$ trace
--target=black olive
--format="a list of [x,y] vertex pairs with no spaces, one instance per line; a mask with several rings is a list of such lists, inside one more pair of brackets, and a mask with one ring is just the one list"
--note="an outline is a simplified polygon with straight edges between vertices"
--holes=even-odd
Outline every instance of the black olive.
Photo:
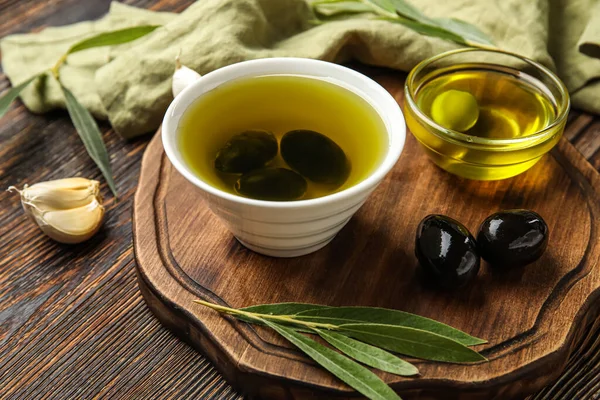
[[249,130],[234,136],[218,151],[214,164],[215,168],[219,171],[226,173],[234,173],[239,174],[248,172],[254,169],[263,167],[277,155],[278,149],[278,145],[277,140],[272,132],[261,130]]
[[415,246],[415,253],[419,261],[424,277],[439,286],[446,288],[457,288],[465,285],[478,273],[480,266],[480,258],[478,254],[475,240],[469,231],[459,222],[444,215],[429,215],[422,220],[417,228]]
[[529,210],[508,210],[495,213],[486,218],[480,227],[477,237],[478,248],[482,258],[493,266],[499,266],[507,268],[524,266],[531,263],[540,258],[547,246],[549,232],[547,224],[539,214]]
[[340,185],[344,183],[348,177],[350,172],[350,164],[343,150],[333,141],[327,137],[317,132],[309,130],[293,130],[285,134],[281,140],[281,155],[285,162],[294,170],[311,181],[318,183]]
[[240,194],[252,198],[261,200],[284,201],[296,200],[303,196],[307,188],[307,183],[305,179],[294,171],[284,168],[266,168],[255,170],[243,175],[235,184],[235,190]]

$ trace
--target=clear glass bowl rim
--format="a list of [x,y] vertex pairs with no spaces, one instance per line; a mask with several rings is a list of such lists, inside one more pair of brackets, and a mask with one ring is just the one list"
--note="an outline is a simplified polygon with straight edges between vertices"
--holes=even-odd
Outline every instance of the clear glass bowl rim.
[[[457,141],[468,147],[478,146],[501,146],[521,143],[524,147],[533,142],[537,143],[555,135],[554,128],[563,123],[567,117],[570,107],[570,100],[567,88],[557,75],[547,68],[539,63],[518,54],[498,49],[463,48],[445,52],[429,58],[422,61],[411,70],[406,80],[405,87],[405,101],[421,122],[427,124],[434,134],[444,140]],[[457,131],[445,128],[437,124],[417,107],[415,96],[415,79],[421,71],[432,63],[453,55],[469,52],[494,53],[514,57],[531,65],[552,81],[556,86],[562,97],[561,101],[557,104],[558,112],[554,120],[544,128],[530,135],[522,137],[506,139],[498,139],[484,138],[470,135]]]

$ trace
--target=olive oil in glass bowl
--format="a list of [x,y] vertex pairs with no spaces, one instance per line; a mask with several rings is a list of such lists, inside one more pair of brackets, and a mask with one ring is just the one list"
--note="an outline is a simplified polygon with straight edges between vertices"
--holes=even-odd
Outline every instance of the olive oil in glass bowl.
[[563,132],[569,108],[569,98],[565,86],[550,70],[535,62],[514,54],[496,50],[462,49],[441,54],[424,61],[415,67],[408,76],[405,87],[405,101],[404,108],[408,127],[433,161],[442,168],[454,174],[471,179],[482,180],[496,180],[514,176],[530,168],[547,152],[558,143]]

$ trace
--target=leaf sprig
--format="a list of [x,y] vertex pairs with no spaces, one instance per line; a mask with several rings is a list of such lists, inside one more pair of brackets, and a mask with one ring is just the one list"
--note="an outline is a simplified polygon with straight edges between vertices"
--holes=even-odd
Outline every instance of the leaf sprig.
[[463,45],[489,49],[495,47],[491,39],[477,27],[459,19],[449,18],[432,18],[425,15],[405,0],[316,0],[311,3],[314,14],[318,18],[317,23],[321,23],[350,18],[360,15],[368,15],[376,19],[401,24],[421,34],[452,41]]
[[38,78],[50,73],[59,83],[64,96],[67,109],[73,123],[88,153],[102,173],[110,189],[116,198],[117,193],[109,158],[101,133],[96,122],[90,113],[76,98],[71,91],[64,86],[60,78],[60,67],[66,63],[69,55],[90,48],[123,44],[137,39],[155,30],[159,26],[151,25],[145,25],[102,33],[85,39],[71,46],[67,52],[61,56],[52,68],[37,74],[14,87],[0,98],[0,119],[8,110],[11,102],[17,98],[23,89]]
[[[249,323],[261,325],[271,328],[328,371],[369,399],[384,400],[401,399],[394,391],[373,372],[359,363],[400,376],[413,376],[418,374],[418,368],[391,352],[428,360],[453,363],[474,363],[488,361],[483,356],[469,347],[487,342],[444,324],[424,317],[396,310],[368,307],[333,307],[302,303],[288,303],[266,304],[237,309],[200,300],[194,302]],[[317,342],[301,333],[317,335],[340,352],[338,352]]]

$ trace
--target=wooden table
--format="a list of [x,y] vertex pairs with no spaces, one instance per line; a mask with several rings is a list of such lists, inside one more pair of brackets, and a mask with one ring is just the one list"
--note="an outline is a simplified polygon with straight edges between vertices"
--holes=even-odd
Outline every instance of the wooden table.
[[[54,399],[121,398],[188,398],[241,399],[204,357],[176,338],[160,325],[145,305],[136,283],[131,233],[131,204],[138,179],[141,156],[151,136],[125,142],[104,124],[102,128],[111,159],[120,195],[118,204],[111,199],[107,203],[107,218],[103,230],[91,240],[79,246],[60,245],[46,238],[23,216],[17,196],[0,191],[0,398],[16,399],[50,398]],[[65,112],[59,111],[41,116],[32,115],[19,103],[11,109],[0,125],[0,188],[77,175],[100,179],[100,174],[87,155]],[[108,10],[110,0],[55,0],[51,2],[38,2],[34,0],[0,0],[0,36],[100,17]],[[600,320],[588,328],[588,336],[578,346],[567,369],[557,383],[532,397],[536,399],[594,399],[600,397]],[[565,135],[596,169],[600,170],[600,118],[572,111]],[[182,11],[191,0],[131,0],[129,4],[155,10]],[[10,87],[8,81],[3,75],[0,79],[0,93]]]

